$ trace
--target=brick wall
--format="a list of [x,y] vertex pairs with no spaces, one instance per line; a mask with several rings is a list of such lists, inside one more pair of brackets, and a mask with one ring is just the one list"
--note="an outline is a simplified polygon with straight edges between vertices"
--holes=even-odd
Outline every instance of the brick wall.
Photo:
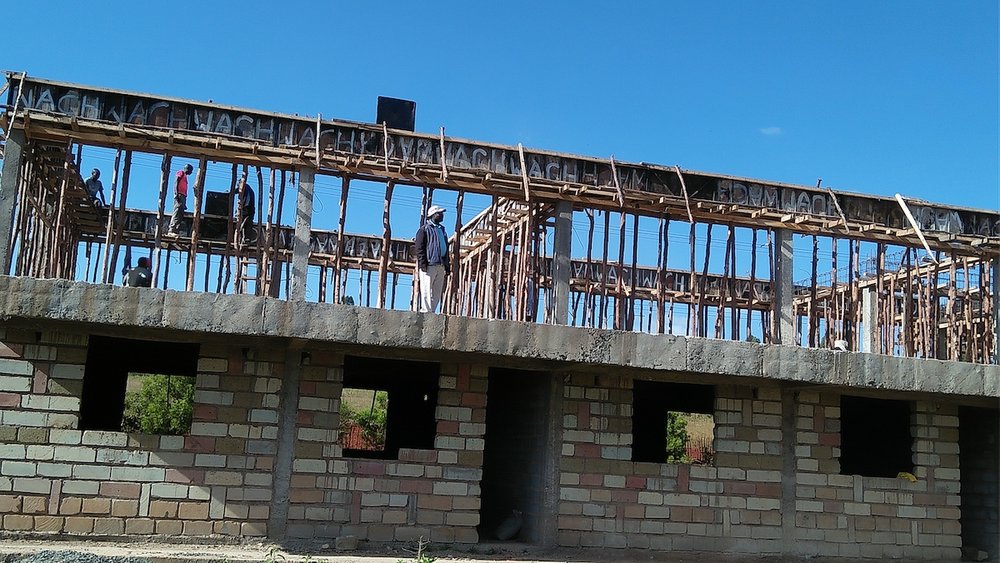
[[780,395],[775,391],[761,391],[755,399],[750,387],[720,386],[716,388],[715,410],[716,434],[716,466],[632,462],[632,379],[575,374],[564,387],[563,408],[564,441],[560,465],[559,544],[566,546],[595,546],[680,550],[780,552],[781,416]]
[[958,427],[957,406],[921,401],[912,402],[911,426],[915,483],[899,479],[840,474],[840,397],[838,393],[799,393],[797,416],[796,531],[799,544],[811,546],[820,555],[941,560],[959,558],[961,545],[959,519],[960,513],[958,455]]
[[339,400],[342,388],[342,356],[328,356],[319,367],[314,353],[312,367],[305,369],[300,387],[298,440],[292,478],[291,503],[289,511],[289,534],[294,537],[333,537],[350,534],[374,542],[427,540],[446,543],[474,543],[478,541],[479,508],[485,431],[487,371],[464,364],[442,364],[436,413],[437,427],[434,449],[401,448],[397,460],[345,458],[337,440],[339,429]]
[[66,333],[8,330],[0,330],[0,403],[4,404],[0,420],[0,511],[3,531],[44,532],[84,535],[218,535],[251,537],[265,535],[271,491],[270,471],[275,447],[277,396],[271,391],[280,384],[280,364],[263,352],[250,350],[246,359],[241,348],[202,346],[198,368],[193,427],[189,436],[159,436],[118,432],[77,430],[87,348],[87,336]]
[[[840,396],[835,393],[799,393],[795,408],[794,476],[783,471],[781,391],[777,388],[724,385],[715,386],[715,466],[631,462],[632,379],[574,374],[564,387],[558,542],[565,546],[593,546],[760,553],[778,553],[787,550],[810,555],[940,560],[960,556],[957,406],[915,401],[911,421],[916,484],[899,479],[840,475]],[[782,480],[794,479],[794,537],[787,538],[782,513]]]

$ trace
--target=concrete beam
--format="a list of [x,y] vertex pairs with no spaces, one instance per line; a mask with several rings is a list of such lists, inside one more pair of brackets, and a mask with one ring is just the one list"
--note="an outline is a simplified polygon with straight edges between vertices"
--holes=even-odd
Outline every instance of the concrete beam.
[[777,340],[773,343],[780,344],[793,345],[795,336],[793,264],[794,251],[791,231],[778,229],[774,231],[775,259],[775,272],[773,285],[774,303],[776,315],[775,321],[777,330]]
[[6,141],[4,152],[3,168],[0,174],[0,267],[4,274],[10,272],[11,251],[13,231],[14,211],[16,198],[23,158],[22,157],[26,143],[24,132],[18,129],[12,129]]
[[555,224],[553,244],[552,279],[552,290],[551,294],[553,302],[552,313],[552,320],[553,324],[566,325],[569,321],[570,283],[572,274],[571,267],[572,241],[572,202],[558,202],[555,207]]
[[510,360],[544,369],[563,367],[659,371],[665,373],[688,373],[859,389],[917,392],[976,397],[1000,397],[1000,366],[814,349],[666,335],[658,335],[378,309],[240,295],[167,291],[151,288],[131,288],[62,280],[0,276],[0,328],[14,321],[20,324],[73,323],[85,332],[121,330],[197,338],[200,333],[236,337],[291,338],[316,344],[346,345],[425,354],[462,354],[481,357],[500,366]]
[[315,171],[310,168],[301,168],[299,172],[295,221],[295,237],[293,245],[291,291],[289,299],[293,301],[304,301],[306,294],[308,259],[310,247],[311,218],[312,220]]

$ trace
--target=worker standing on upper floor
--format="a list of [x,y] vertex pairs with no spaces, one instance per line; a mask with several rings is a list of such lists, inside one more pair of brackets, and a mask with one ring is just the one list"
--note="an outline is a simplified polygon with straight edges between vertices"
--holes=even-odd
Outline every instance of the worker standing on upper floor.
[[178,235],[184,211],[186,210],[186,199],[188,191],[188,176],[193,172],[193,168],[190,164],[186,164],[183,169],[177,172],[176,177],[174,191],[174,205],[169,227],[168,234],[173,235]]
[[429,208],[426,215],[427,219],[423,225],[419,228],[415,236],[415,251],[418,265],[419,277],[419,311],[424,312],[436,312],[438,307],[441,302],[446,279],[450,272],[450,263],[448,249],[448,237],[442,223],[446,209],[440,206],[434,205]]

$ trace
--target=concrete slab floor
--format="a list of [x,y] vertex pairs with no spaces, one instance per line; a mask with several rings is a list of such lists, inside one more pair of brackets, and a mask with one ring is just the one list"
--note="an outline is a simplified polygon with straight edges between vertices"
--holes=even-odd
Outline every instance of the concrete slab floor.
[[[134,542],[47,540],[14,540],[0,537],[0,563],[15,563],[24,556],[34,555],[33,562],[44,552],[73,552],[103,557],[122,557],[141,558],[153,563],[397,563],[410,563],[416,560],[415,550],[398,547],[365,548],[352,552],[335,552],[332,547],[284,548],[271,544],[233,545],[173,544]],[[593,548],[581,549],[540,548],[515,544],[480,544],[463,550],[431,548],[427,553],[439,563],[492,563],[509,562],[532,563],[641,563],[654,562],[677,563],[791,563],[795,562],[830,563],[870,562],[874,559],[766,556],[754,556],[718,553],[674,553]]]

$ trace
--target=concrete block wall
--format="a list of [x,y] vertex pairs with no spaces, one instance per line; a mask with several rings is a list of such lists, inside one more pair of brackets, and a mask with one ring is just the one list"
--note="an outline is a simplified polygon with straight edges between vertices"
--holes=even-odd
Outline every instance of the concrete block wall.
[[558,543],[563,546],[591,546],[672,550],[737,551],[768,553],[781,553],[781,404],[778,390],[754,390],[747,386],[717,386],[715,403],[716,439],[716,465],[710,466],[632,462],[632,378],[574,374],[563,388],[563,441],[560,465]]
[[414,542],[421,539],[444,543],[477,543],[481,492],[480,487],[485,439],[487,368],[465,364],[442,364],[436,412],[437,426],[434,449],[401,448],[397,460],[346,458],[337,442],[339,417],[326,414],[338,412],[343,378],[342,357],[330,356],[328,365],[316,366],[317,355],[313,353],[313,368],[305,369],[300,387],[298,441],[293,469],[288,531],[291,537],[332,537],[351,535],[373,542]]
[[923,401],[913,402],[911,421],[915,483],[900,479],[840,474],[840,395],[832,392],[802,392],[798,394],[796,424],[796,544],[802,553],[830,556],[940,560],[959,558],[961,545],[958,428],[958,413],[955,405]]
[[270,473],[276,436],[276,396],[267,391],[280,377],[280,366],[268,357],[245,359],[240,348],[203,346],[199,360],[192,432],[187,436],[163,436],[79,430],[79,410],[88,338],[82,334],[9,330],[0,331],[0,400],[4,405],[0,429],[0,530],[7,532],[31,532],[105,536],[134,535],[202,536],[215,535],[252,537],[265,535],[271,491]]

